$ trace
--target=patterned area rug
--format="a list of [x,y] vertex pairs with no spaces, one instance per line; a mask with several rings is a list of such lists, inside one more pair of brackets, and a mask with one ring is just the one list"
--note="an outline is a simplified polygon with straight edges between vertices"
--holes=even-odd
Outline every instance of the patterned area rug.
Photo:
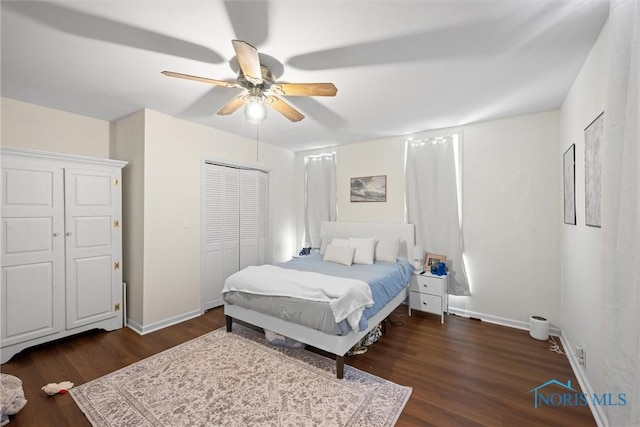
[[232,333],[228,333],[222,328],[153,356],[97,379],[74,388],[69,392],[93,426],[353,426],[394,426],[408,399],[412,390],[345,365],[344,379],[340,380],[335,377],[335,361],[305,350],[290,350],[271,346],[265,343],[264,335],[234,323]]

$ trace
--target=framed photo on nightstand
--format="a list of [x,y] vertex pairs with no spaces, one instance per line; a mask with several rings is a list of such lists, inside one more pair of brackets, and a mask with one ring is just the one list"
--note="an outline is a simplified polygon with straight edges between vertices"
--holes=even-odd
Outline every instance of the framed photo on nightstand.
[[427,253],[426,257],[425,258],[424,269],[429,272],[433,271],[432,270],[432,267],[437,268],[439,262],[443,262],[446,263],[447,258],[445,255],[441,255],[437,254]]

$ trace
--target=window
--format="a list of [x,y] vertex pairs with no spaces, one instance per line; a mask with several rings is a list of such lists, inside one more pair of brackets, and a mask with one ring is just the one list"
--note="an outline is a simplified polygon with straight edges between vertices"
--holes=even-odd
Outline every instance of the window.
[[305,238],[304,247],[320,248],[321,244],[321,240],[320,225],[322,221],[335,221],[336,217],[336,158],[335,153],[312,156],[305,157]]
[[446,255],[450,265],[449,293],[455,295],[470,295],[463,255],[463,245],[461,197],[461,169],[458,162],[460,151],[459,143],[460,139],[458,133],[434,137],[407,141],[405,170],[406,184],[406,209],[408,221],[416,226],[416,244],[422,246],[430,252]]

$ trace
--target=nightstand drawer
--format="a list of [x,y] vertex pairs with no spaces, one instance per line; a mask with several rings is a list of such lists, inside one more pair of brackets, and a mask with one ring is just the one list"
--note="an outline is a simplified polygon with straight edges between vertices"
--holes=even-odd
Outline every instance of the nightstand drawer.
[[432,313],[440,315],[442,314],[442,298],[438,296],[422,293],[411,291],[410,298],[410,308],[413,310],[420,310],[420,311]]
[[442,296],[443,294],[443,286],[444,280],[440,278],[433,277],[427,276],[413,276],[410,285],[410,290],[415,292],[428,293],[428,294]]

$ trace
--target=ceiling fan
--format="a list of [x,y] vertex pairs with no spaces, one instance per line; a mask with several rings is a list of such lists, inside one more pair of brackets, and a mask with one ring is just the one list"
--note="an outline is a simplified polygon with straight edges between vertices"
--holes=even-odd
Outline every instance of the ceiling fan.
[[226,81],[213,79],[168,71],[161,71],[165,76],[197,81],[218,86],[245,89],[242,93],[233,98],[218,111],[217,115],[230,115],[244,105],[244,113],[246,118],[253,122],[261,122],[267,115],[267,104],[293,122],[301,121],[305,116],[297,110],[285,102],[281,97],[290,96],[335,96],[338,90],[333,83],[277,83],[271,70],[265,65],[260,63],[257,49],[245,41],[237,40],[232,40],[239,66],[237,81]]

